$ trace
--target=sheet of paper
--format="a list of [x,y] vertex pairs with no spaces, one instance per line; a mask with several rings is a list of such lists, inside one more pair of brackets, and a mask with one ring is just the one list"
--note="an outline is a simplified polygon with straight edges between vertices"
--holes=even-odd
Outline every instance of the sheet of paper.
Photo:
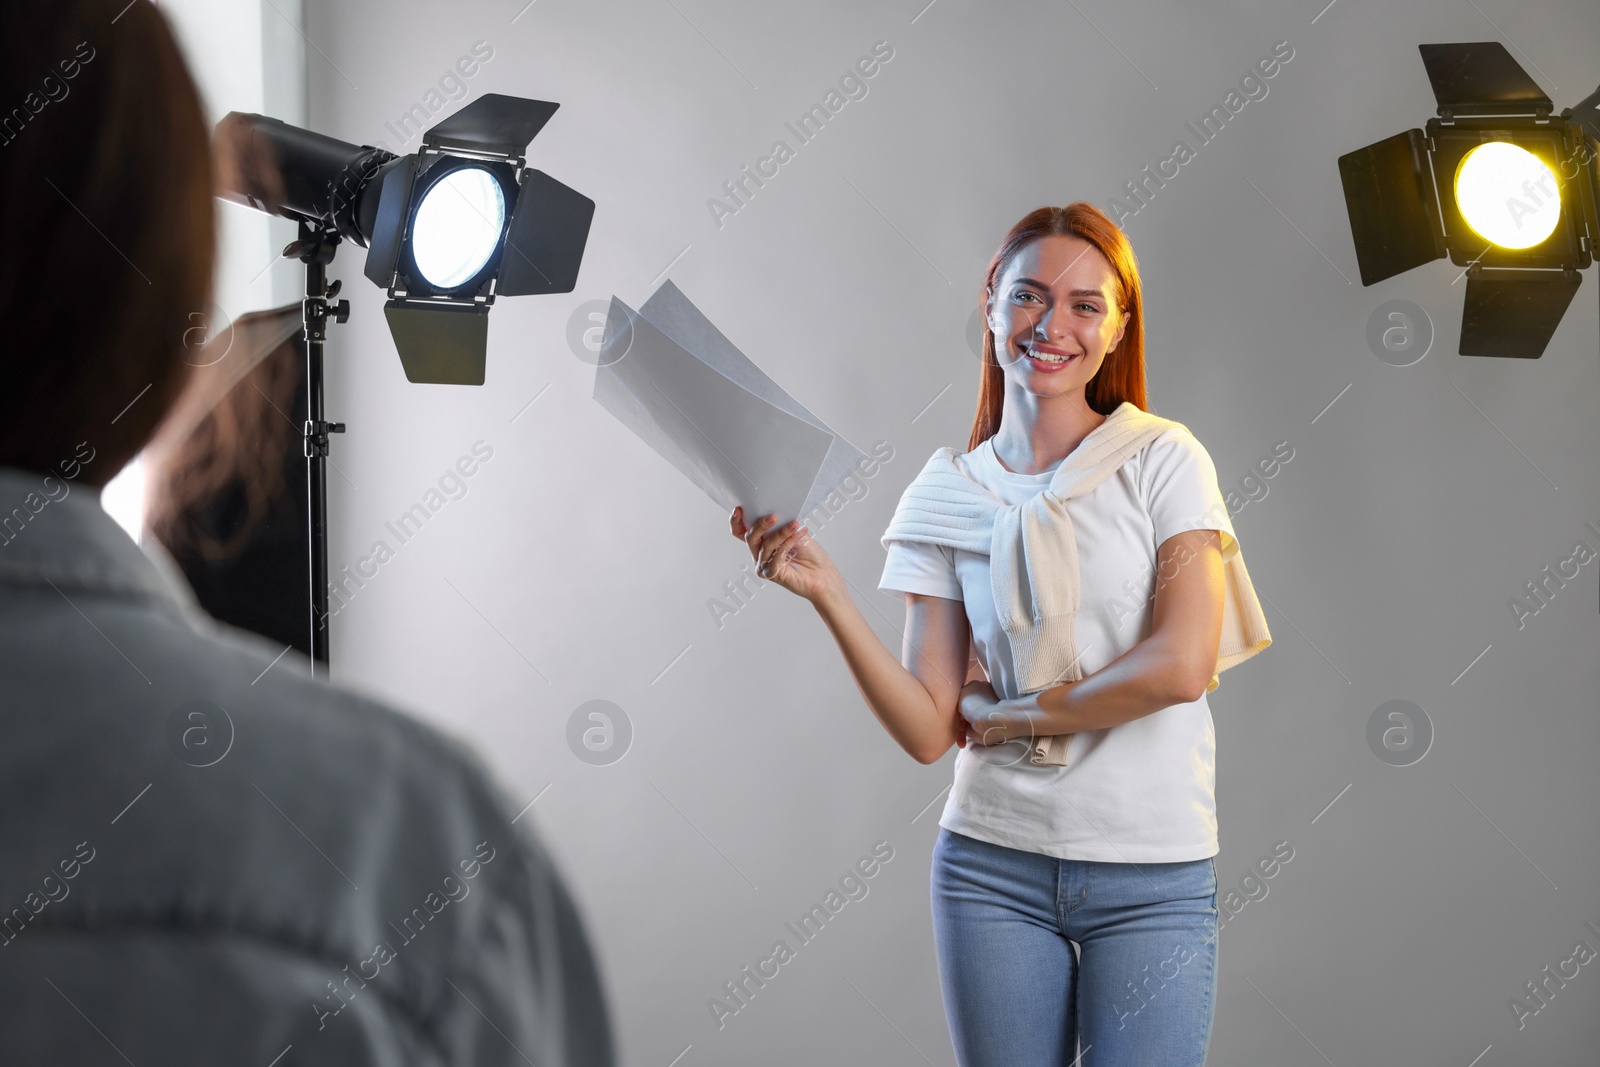
[[864,453],[836,434],[767,375],[726,338],[716,326],[705,318],[669,277],[640,308],[640,312],[669,337],[757,397],[829,434],[833,442],[798,513],[806,516],[866,458]]
[[835,434],[747,358],[668,279],[636,312],[613,296],[597,369],[594,398],[726,510],[742,504],[747,519],[774,512],[780,523],[810,513],[866,456],[847,441]]

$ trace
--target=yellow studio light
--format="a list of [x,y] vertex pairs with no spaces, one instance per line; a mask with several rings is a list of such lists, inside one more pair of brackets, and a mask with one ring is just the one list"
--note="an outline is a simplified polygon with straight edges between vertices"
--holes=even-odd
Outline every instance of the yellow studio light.
[[1555,229],[1561,214],[1560,190],[1553,171],[1538,157],[1520,146],[1504,141],[1490,141],[1472,148],[1461,160],[1456,171],[1454,186],[1457,205],[1464,220],[1481,237],[1502,248],[1527,249],[1546,240]]

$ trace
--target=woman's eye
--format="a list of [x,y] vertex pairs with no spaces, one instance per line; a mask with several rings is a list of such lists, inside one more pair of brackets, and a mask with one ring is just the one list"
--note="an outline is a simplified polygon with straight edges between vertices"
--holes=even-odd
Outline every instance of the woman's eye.
[[1083,302],[1076,306],[1081,308],[1085,308],[1092,313],[1100,311],[1097,306],[1087,302]]
[[1026,291],[1022,291],[1015,294],[1015,299],[1020,300],[1024,298],[1039,299],[1036,294]]

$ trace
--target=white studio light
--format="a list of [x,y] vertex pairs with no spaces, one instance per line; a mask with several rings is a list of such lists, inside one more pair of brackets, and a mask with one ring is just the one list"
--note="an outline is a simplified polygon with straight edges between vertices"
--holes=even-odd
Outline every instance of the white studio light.
[[1520,249],[1535,246],[1549,237],[1559,221],[1561,204],[1558,185],[1550,168],[1534,154],[1521,147],[1504,141],[1490,141],[1473,148],[1461,159],[1455,178],[1455,193],[1460,212],[1471,228],[1485,239],[1503,248]]
[[442,291],[460,286],[479,273],[498,248],[506,216],[504,192],[489,171],[478,167],[461,167],[444,176],[427,190],[417,207],[412,226],[412,253],[418,271],[429,284]]

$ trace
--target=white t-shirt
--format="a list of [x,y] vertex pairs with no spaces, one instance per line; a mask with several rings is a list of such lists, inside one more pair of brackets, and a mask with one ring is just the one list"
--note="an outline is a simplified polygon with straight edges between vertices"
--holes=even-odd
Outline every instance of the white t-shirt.
[[[1033,765],[1025,741],[958,749],[953,785],[939,823],[942,827],[977,839],[1058,858],[1112,862],[1177,862],[1209,858],[1219,851],[1215,807],[1215,734],[1205,695],[1110,728],[1076,733],[1070,738],[1066,767]],[[1209,453],[1187,429],[1165,430],[1092,491],[1067,502],[1076,537],[1080,568],[1080,606],[1073,633],[1085,676],[1116,660],[1152,631],[1157,546],[1174,534],[1195,529],[1219,529],[1224,559],[1238,548]],[[995,612],[988,555],[919,542],[892,541],[879,589],[926,594],[963,601],[978,654],[999,697],[1018,697],[1009,644]],[[1055,470],[1029,476],[1010,472],[998,463],[990,440],[959,457],[974,479],[1010,505],[1019,505],[1049,486]]]

